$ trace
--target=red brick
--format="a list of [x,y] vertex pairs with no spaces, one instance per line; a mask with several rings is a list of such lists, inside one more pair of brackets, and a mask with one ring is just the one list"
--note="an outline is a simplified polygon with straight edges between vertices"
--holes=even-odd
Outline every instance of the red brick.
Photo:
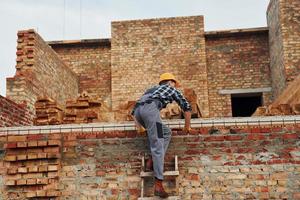
[[30,160],[39,158],[38,157],[38,155],[33,153],[29,153],[27,156],[27,158]]
[[49,153],[59,153],[59,147],[45,147],[44,150],[44,152]]
[[26,193],[26,197],[29,198],[36,197],[37,196],[35,191],[31,191]]
[[27,155],[25,154],[20,154],[22,155],[17,155],[17,160],[19,161],[23,160],[27,160]]
[[105,176],[106,172],[101,170],[97,170],[96,173],[97,176]]
[[42,134],[30,134],[27,136],[27,140],[31,141],[34,140],[42,140],[46,137]]
[[56,191],[54,190],[52,191],[47,191],[46,193],[47,195],[45,196],[50,197],[60,196],[61,195],[60,191]]
[[29,147],[37,147],[38,143],[37,145],[37,141],[29,141],[27,145]]
[[300,139],[300,137],[295,133],[293,134],[284,134],[283,137],[285,139]]
[[17,159],[18,158],[14,155],[6,155],[4,158],[5,161],[16,161]]
[[225,140],[233,141],[238,140],[242,140],[243,138],[243,136],[235,135],[226,135],[225,138]]
[[36,192],[36,196],[39,197],[45,197],[46,195],[46,191],[44,190],[40,190]]
[[5,183],[6,186],[12,186],[16,185],[16,181],[14,180],[6,180]]
[[4,147],[5,148],[16,148],[17,147],[17,143],[15,142],[9,142],[5,144]]
[[38,141],[38,146],[41,147],[47,146],[47,141]]
[[28,172],[38,172],[38,166],[31,166],[29,167],[28,168]]
[[48,167],[48,171],[58,171],[58,166],[56,165],[49,165]]
[[48,170],[48,166],[46,165],[42,165],[38,167],[38,171],[41,172],[47,172]]
[[59,140],[49,140],[48,143],[49,146],[60,146],[61,145],[61,141]]
[[48,179],[46,178],[38,178],[37,180],[36,178],[36,183],[39,184],[48,184]]
[[8,142],[19,142],[26,141],[26,136],[24,135],[20,136],[8,136],[7,138]]
[[260,134],[255,134],[257,133],[253,134],[249,134],[247,137],[247,140],[264,140],[265,138],[265,136]]
[[18,168],[18,173],[27,173],[27,168],[25,167],[20,167],[22,168]]
[[37,180],[35,179],[27,179],[26,182],[27,185],[35,185],[37,182]]
[[18,142],[17,145],[18,148],[23,148],[27,147],[27,142]]
[[16,180],[16,185],[26,185],[26,179],[18,179],[20,180]]
[[40,153],[36,155],[38,156],[37,157],[41,159],[46,158],[47,158],[47,153]]
[[205,136],[204,141],[224,141],[224,136],[208,136],[210,137],[206,137]]

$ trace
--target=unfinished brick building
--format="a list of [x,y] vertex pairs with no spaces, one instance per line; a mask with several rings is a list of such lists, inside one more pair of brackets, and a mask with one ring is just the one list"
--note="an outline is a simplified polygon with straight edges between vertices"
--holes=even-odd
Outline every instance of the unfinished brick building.
[[[167,170],[174,164],[174,155],[178,155],[177,183],[169,182],[170,192],[177,193],[179,199],[300,199],[300,159],[299,148],[300,120],[299,116],[254,117],[239,119],[224,117],[251,116],[257,107],[264,106],[286,104],[296,107],[300,105],[300,81],[300,2],[292,0],[271,0],[267,12],[268,27],[204,32],[204,16],[180,17],[112,22],[111,39],[100,39],[46,42],[33,30],[18,31],[16,69],[15,77],[7,78],[7,90],[6,97],[0,97],[0,132],[0,199],[22,199],[27,198],[56,199],[132,199],[151,194],[151,189],[141,189],[141,158],[146,152],[146,136],[137,135],[133,122],[124,123],[106,124],[97,123],[78,125],[78,123],[99,122],[115,122],[128,120],[128,110],[147,87],[157,84],[159,75],[164,72],[172,72],[180,81],[180,89],[194,92],[197,97],[196,102],[204,119],[196,119],[191,124],[198,132],[187,135],[181,131],[182,121],[168,121],[168,125],[173,128],[173,138],[166,159]],[[55,126],[20,126],[39,124],[58,124]]]
[[[85,92],[92,97],[98,98],[105,103],[112,116],[105,121],[122,121],[127,119],[121,114],[130,101],[135,101],[142,94],[145,89],[157,83],[159,74],[166,72],[173,72],[181,82],[181,89],[189,88],[194,90],[198,98],[198,103],[203,117],[251,116],[256,107],[263,105],[269,105],[299,73],[299,39],[297,14],[292,15],[284,9],[280,10],[273,3],[268,10],[268,27],[251,29],[205,32],[203,16],[112,22],[112,37],[108,39],[102,39],[71,41],[61,41],[45,42],[34,30],[18,31],[16,76],[7,79],[7,98],[18,103],[26,101],[33,112],[35,111],[34,104],[39,96],[48,97],[56,101],[63,109],[66,105],[66,101],[70,99],[76,99],[79,93]],[[241,105],[245,105],[249,110],[239,113],[242,109]],[[297,13],[297,3],[293,2],[295,9],[293,13]]]

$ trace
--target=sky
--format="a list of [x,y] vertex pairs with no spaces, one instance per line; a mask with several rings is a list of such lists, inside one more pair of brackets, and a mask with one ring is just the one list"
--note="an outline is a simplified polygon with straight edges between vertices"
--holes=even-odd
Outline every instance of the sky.
[[1,26],[0,37],[0,95],[6,96],[6,77],[13,77],[15,73],[17,36],[17,31],[33,28],[47,41],[56,40],[88,39],[105,38],[110,38],[111,22],[113,21],[154,18],[184,16],[204,15],[205,31],[244,28],[263,27],[267,26],[266,17],[266,12],[269,0],[49,0],[0,0],[0,22]]

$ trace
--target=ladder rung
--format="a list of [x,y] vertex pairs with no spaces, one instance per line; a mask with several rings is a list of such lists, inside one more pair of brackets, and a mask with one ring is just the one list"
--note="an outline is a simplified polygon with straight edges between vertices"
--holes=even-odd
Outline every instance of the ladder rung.
[[[179,175],[179,171],[166,171],[162,174],[165,176],[177,176]],[[152,172],[147,172],[141,171],[140,176],[143,177],[149,177],[154,176],[154,173]]]
[[[161,198],[159,197],[142,197],[138,198],[138,200],[161,200]],[[170,196],[166,199],[171,200],[180,200],[179,196]]]

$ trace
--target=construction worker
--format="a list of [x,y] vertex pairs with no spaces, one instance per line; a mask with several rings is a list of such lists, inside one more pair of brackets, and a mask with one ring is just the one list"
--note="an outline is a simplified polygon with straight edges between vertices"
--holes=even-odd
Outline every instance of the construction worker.
[[167,198],[168,196],[163,187],[162,183],[163,179],[164,163],[164,157],[168,147],[171,137],[171,131],[162,121],[160,114],[160,110],[166,107],[168,103],[173,103],[171,102],[176,101],[184,112],[185,119],[185,123],[184,132],[190,132],[191,106],[181,93],[175,88],[178,86],[178,82],[175,78],[173,74],[169,73],[163,73],[160,77],[159,85],[151,88],[146,91],[143,95],[137,102],[132,112],[136,122],[143,126],[147,131],[148,139],[150,147],[151,154],[151,158],[146,162],[146,168],[154,170],[155,181],[154,188],[154,195],[163,198]]

